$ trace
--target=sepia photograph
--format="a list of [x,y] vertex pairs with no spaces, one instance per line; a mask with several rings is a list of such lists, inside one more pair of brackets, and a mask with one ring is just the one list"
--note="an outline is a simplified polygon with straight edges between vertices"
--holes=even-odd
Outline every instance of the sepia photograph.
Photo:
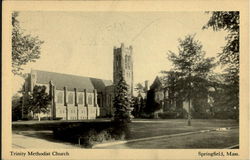
[[107,12],[16,12],[12,12],[12,71],[14,75],[12,105],[12,147],[29,148],[58,148],[122,148],[157,149],[180,148],[184,149],[197,148],[239,148],[239,58],[240,54],[239,47],[240,13],[236,11],[192,12],[137,13]]
[[[249,101],[247,97],[240,93],[240,86],[247,83],[243,81],[241,64],[242,56],[246,56],[241,47],[242,43],[241,28],[247,22],[241,21],[242,14],[240,10],[206,10],[146,11],[92,10],[25,10],[11,9],[9,13],[10,53],[9,75],[10,109],[9,127],[10,149],[7,153],[9,157],[20,158],[50,157],[56,158],[72,156],[71,149],[87,152],[93,150],[102,152],[106,149],[115,152],[124,149],[133,151],[148,150],[153,152],[159,150],[164,151],[188,149],[196,150],[195,156],[201,158],[238,158],[243,155],[238,152],[242,148],[241,135],[242,110],[241,95]],[[162,159],[169,157],[158,157]]]

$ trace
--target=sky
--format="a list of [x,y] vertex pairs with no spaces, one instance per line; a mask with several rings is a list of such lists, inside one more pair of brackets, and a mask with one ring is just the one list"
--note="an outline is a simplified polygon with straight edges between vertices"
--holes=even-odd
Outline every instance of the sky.
[[[215,57],[221,51],[221,47],[225,45],[225,41],[226,31],[215,32],[210,29],[206,30],[202,30],[202,26],[206,24],[210,16],[204,12],[68,12],[43,11],[25,12],[19,12],[18,20],[20,21],[21,28],[25,29],[25,33],[30,34],[37,37],[45,43],[41,46],[41,57],[34,63],[30,63],[24,66],[24,73],[28,73],[32,69],[36,69],[55,72],[113,80],[113,46],[119,47],[122,42],[126,46],[133,45],[134,73],[134,84],[141,83],[148,79],[150,85],[158,74],[163,70],[171,70],[171,63],[167,58],[167,53],[169,50],[177,53],[178,49],[178,39],[182,39],[189,34],[196,34],[195,39],[199,40],[203,45],[203,49],[206,53],[206,57]],[[20,89],[24,79],[17,76],[12,76],[13,87],[12,92],[15,93]]]

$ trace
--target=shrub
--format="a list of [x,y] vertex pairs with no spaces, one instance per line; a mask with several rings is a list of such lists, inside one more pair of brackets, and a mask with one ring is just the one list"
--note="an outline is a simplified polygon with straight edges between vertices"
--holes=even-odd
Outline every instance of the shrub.
[[108,130],[104,130],[98,133],[98,132],[95,131],[97,130],[91,130],[86,134],[88,135],[82,135],[78,137],[83,141],[80,142],[84,142],[81,144],[84,145],[86,147],[90,148],[94,145],[96,144],[105,142],[114,140],[114,139],[111,135],[110,129],[106,129]]
[[53,118],[53,120],[62,120],[64,118],[60,117],[57,117]]
[[158,113],[159,118],[166,119],[172,119],[177,117],[177,112],[173,112],[175,111],[171,112],[168,112]]
[[89,148],[96,144],[105,142],[107,141],[122,140],[128,137],[130,133],[129,130],[127,123],[122,123],[112,122],[106,123],[108,122],[102,123],[96,123],[91,122],[87,123],[83,123],[85,124],[79,123],[74,123],[67,125],[60,125],[53,129],[53,131],[55,138],[70,142],[79,144],[79,138],[80,140],[80,144],[84,146],[85,147]]
[[41,120],[50,120],[52,118],[50,117],[41,117]]
[[154,114],[153,113],[149,114],[145,113],[141,113],[140,115],[140,119],[141,118],[151,119],[154,118]]
[[82,143],[80,144],[88,148],[91,148],[93,145],[110,141],[119,140],[123,140],[129,135],[127,134],[128,128],[124,129],[124,126],[119,126],[121,127],[120,129],[114,128],[110,128],[103,130],[99,132],[95,131],[97,130],[91,129],[89,132],[85,133],[84,133],[77,138],[80,138]]

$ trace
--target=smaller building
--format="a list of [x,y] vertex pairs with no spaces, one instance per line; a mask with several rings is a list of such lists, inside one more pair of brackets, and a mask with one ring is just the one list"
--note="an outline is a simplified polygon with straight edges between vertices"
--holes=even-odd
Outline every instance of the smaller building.
[[[179,117],[182,113],[182,109],[187,110],[187,105],[186,107],[187,101],[184,101],[178,97],[177,96],[175,92],[171,92],[171,91],[163,76],[161,77],[157,76],[150,87],[147,93],[147,97],[150,99],[153,98],[154,103],[151,105],[153,106],[156,108],[157,108],[154,113],[155,118],[158,118],[158,114],[161,113],[169,113],[175,111],[179,109],[181,112],[181,113],[178,112],[176,116]],[[146,102],[151,102],[153,100],[149,100]]]
[[154,112],[156,118],[158,115],[158,113],[168,113],[170,117],[172,113],[172,115],[180,118],[184,118],[188,116],[188,113],[190,113],[192,117],[196,118],[200,118],[211,117],[213,114],[211,110],[214,110],[213,106],[214,104],[214,98],[210,95],[214,95],[215,90],[213,86],[214,80],[209,80],[210,85],[206,86],[203,90],[208,92],[204,92],[205,94],[194,97],[190,98],[191,99],[181,97],[178,93],[172,85],[172,87],[167,84],[168,80],[163,78],[165,77],[159,77],[157,76],[150,87],[149,91],[148,92],[148,98],[152,97],[153,95],[154,102],[152,106],[153,106],[158,109]]
[[159,77],[157,76],[150,87],[150,90],[148,91],[154,92],[154,99],[160,106],[160,110],[157,112],[162,112],[167,110],[170,107],[169,102],[169,91],[167,86],[166,86],[162,77]]

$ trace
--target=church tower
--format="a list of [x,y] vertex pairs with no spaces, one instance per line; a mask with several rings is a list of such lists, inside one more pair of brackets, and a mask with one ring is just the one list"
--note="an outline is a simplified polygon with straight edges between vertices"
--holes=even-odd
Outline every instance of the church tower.
[[120,72],[122,71],[124,79],[129,87],[128,92],[130,96],[133,96],[133,49],[131,45],[129,47],[125,47],[123,43],[122,43],[120,48],[118,48],[114,47],[113,56],[114,56],[113,63],[113,81],[115,85],[119,82],[120,78]]

